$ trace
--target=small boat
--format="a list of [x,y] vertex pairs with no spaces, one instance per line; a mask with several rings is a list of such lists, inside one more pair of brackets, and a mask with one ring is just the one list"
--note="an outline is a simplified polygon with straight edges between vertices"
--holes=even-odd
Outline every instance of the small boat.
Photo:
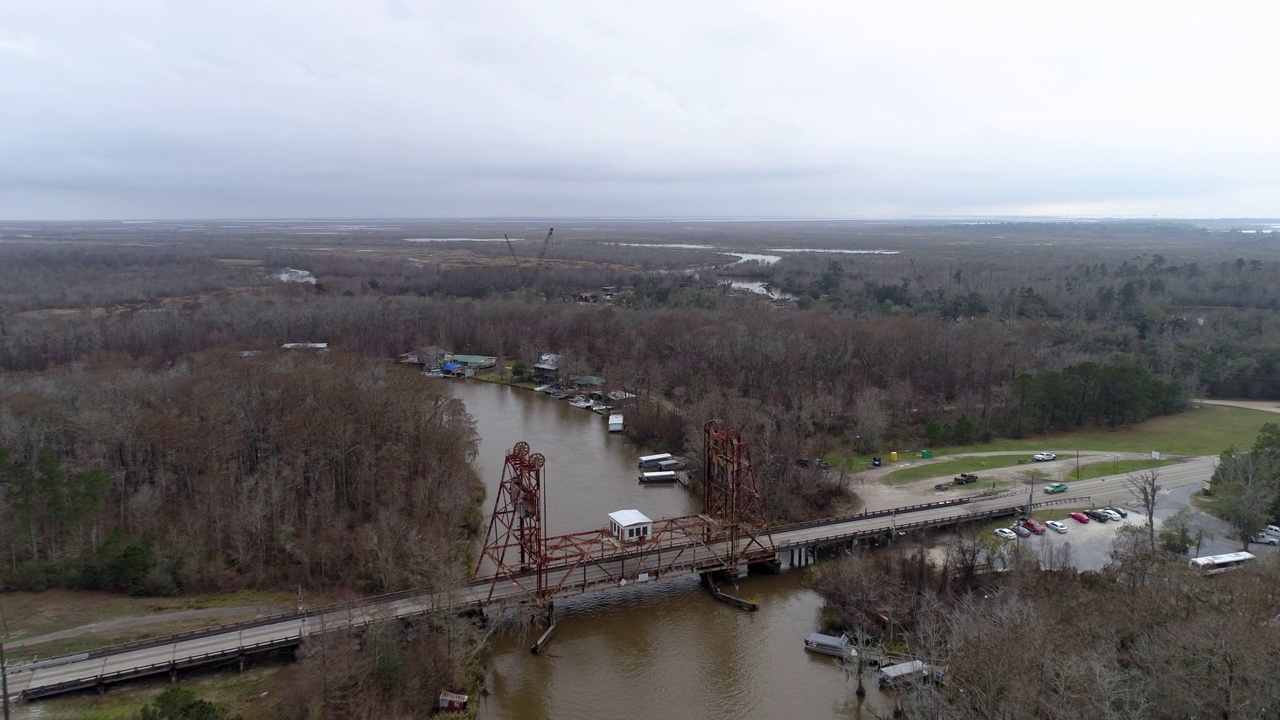
[[640,483],[673,483],[678,481],[677,474],[673,471],[657,471],[653,472],[644,472],[638,477]]
[[590,409],[594,412],[602,415],[607,413],[613,409],[612,405],[596,401],[592,405]]
[[553,386],[544,384],[534,388],[534,392],[548,392]]
[[573,407],[586,409],[591,407],[592,401],[584,397],[579,396],[570,400],[569,405]]
[[623,415],[619,413],[614,413],[609,416],[608,423],[608,428],[609,432],[621,432],[623,429]]
[[858,653],[846,634],[837,637],[813,633],[804,640],[805,650],[830,655],[846,660],[853,660]]
[[560,400],[564,399],[569,396],[562,391],[557,389],[553,389],[548,392],[549,396],[555,399]]

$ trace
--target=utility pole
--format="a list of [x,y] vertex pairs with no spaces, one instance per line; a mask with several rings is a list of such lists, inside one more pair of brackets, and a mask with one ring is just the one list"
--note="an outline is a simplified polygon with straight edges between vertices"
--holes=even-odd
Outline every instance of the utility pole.
[[4,653],[4,647],[3,642],[0,642],[0,690],[3,694],[3,706],[4,720],[10,720],[10,716],[9,695],[7,681],[7,664]]

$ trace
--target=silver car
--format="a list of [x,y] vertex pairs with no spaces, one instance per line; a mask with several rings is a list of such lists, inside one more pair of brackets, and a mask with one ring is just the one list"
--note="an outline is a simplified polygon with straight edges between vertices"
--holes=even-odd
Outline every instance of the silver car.
[[1049,528],[1060,534],[1064,534],[1068,532],[1067,527],[1061,522],[1053,520],[1047,520],[1044,524]]

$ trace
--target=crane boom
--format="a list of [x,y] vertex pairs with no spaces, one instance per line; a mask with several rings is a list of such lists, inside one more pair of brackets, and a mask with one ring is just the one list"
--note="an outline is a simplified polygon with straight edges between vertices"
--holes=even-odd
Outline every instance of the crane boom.
[[537,257],[540,262],[543,259],[548,251],[554,228],[550,228],[544,240],[544,242]]

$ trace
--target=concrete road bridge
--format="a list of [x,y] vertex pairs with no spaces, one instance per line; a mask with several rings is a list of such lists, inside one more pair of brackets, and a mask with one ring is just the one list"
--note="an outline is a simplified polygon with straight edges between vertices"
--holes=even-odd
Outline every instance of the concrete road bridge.
[[[627,527],[613,524],[601,530],[547,538],[542,531],[541,458],[521,442],[509,454],[475,581],[449,592],[411,591],[367,598],[355,604],[317,608],[8,667],[6,679],[11,700],[29,701],[141,678],[245,662],[246,658],[297,647],[310,635],[435,612],[461,613],[504,604],[530,604],[550,610],[554,599],[698,574],[706,578],[717,572],[736,577],[754,564],[781,570],[784,558],[791,567],[808,563],[820,548],[838,548],[869,539],[885,539],[912,531],[985,521],[1049,505],[1113,504],[1130,498],[1119,476],[1072,482],[1067,493],[1036,496],[1034,487],[995,493],[987,492],[860,514],[771,527],[764,522],[747,446],[739,436],[708,424],[704,465],[705,511],[697,515],[649,521],[647,532],[627,539]],[[1213,474],[1213,458],[1201,458],[1161,468],[1161,484],[1167,489],[1200,482]]]

